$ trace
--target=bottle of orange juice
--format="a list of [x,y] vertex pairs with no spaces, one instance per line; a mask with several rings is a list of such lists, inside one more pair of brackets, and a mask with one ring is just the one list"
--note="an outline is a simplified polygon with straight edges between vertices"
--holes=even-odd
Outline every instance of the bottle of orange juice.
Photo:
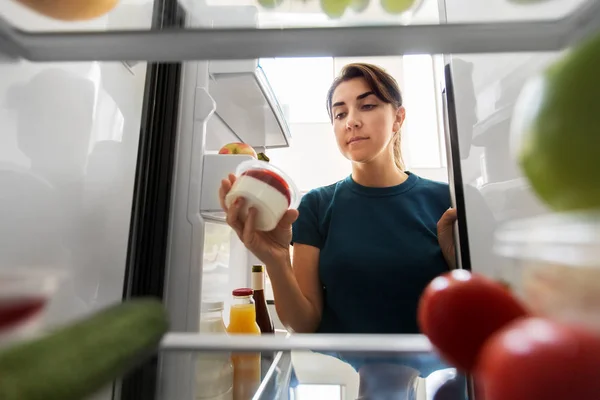
[[[232,358],[234,370],[233,394],[234,400],[251,400],[260,385],[261,377],[261,357],[260,353],[233,353]],[[228,334],[261,335],[260,329],[256,322],[256,312],[254,302],[252,296],[254,291],[249,288],[240,288],[233,291],[233,302],[230,309],[229,325],[227,329]]]

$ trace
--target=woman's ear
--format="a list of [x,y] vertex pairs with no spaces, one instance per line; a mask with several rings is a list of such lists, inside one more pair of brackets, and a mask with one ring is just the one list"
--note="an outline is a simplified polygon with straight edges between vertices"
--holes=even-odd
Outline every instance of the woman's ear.
[[400,106],[397,110],[395,116],[395,122],[394,120],[393,128],[394,132],[398,132],[402,126],[405,119],[405,116],[406,112],[404,106]]

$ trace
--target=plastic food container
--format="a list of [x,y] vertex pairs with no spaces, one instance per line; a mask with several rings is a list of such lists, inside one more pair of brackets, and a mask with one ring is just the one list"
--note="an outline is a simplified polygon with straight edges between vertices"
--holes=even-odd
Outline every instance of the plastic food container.
[[0,345],[34,335],[40,331],[43,314],[52,296],[56,292],[61,275],[54,271],[26,269],[12,269],[2,268],[0,272]]
[[497,232],[495,248],[497,253],[516,264],[517,268],[521,270],[521,281],[519,294],[532,312],[558,320],[573,323],[581,324],[600,333],[600,210],[594,211],[553,214],[509,223]]
[[237,179],[230,191],[227,195],[225,201],[228,208],[239,197],[243,197],[246,201],[244,206],[240,211],[240,219],[245,222],[249,207],[255,207],[258,212],[255,229],[262,231],[270,231],[274,229],[284,214],[289,209],[294,209],[298,207],[301,197],[300,192],[290,178],[281,170],[269,163],[260,160],[252,159],[240,163],[236,170]]

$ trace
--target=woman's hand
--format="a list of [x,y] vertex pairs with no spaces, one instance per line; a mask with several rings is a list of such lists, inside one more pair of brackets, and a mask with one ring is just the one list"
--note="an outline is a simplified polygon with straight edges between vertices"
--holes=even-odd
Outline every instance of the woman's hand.
[[240,211],[244,205],[245,199],[241,197],[237,198],[231,206],[227,208],[225,202],[225,198],[227,194],[236,180],[235,175],[229,174],[228,179],[222,180],[219,192],[220,204],[227,215],[226,222],[232,227],[246,247],[248,249],[263,262],[268,265],[282,263],[289,259],[289,248],[292,237],[292,225],[298,216],[298,210],[288,210],[283,216],[276,228],[269,232],[262,232],[254,229],[257,212],[256,208],[249,208],[246,221],[240,220]]
[[438,242],[441,248],[444,257],[450,269],[455,269],[456,267],[455,249],[454,242],[453,227],[454,223],[457,219],[456,209],[449,208],[442,216],[438,222],[437,225]]

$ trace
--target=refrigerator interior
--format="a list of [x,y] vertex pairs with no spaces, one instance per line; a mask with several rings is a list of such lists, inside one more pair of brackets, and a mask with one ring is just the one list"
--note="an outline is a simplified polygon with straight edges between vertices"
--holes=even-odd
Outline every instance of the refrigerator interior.
[[[453,177],[454,198],[457,206],[465,212],[459,216],[458,227],[460,239],[462,266],[507,283],[519,294],[521,271],[507,259],[498,257],[494,251],[495,232],[510,221],[532,217],[551,212],[536,196],[518,166],[510,133],[513,111],[518,97],[527,80],[534,76],[559,57],[563,52],[524,52],[520,53],[454,54],[445,56],[444,82],[451,82],[445,85],[443,92],[447,118],[447,138],[453,145],[450,172]],[[469,7],[464,7],[468,1],[446,1],[443,17],[449,24],[479,19],[478,12],[487,14],[490,10],[478,11],[477,2],[470,2]],[[560,14],[566,12],[573,3],[552,2],[547,5],[547,13]],[[497,18],[513,17],[508,8],[496,6]]]
[[[232,288],[250,285],[250,266],[257,261],[224,222],[216,197],[217,183],[245,157],[217,155],[220,146],[240,140],[266,152],[274,163],[288,172],[303,191],[344,178],[350,165],[337,153],[324,107],[324,93],[332,77],[346,63],[360,60],[382,65],[396,76],[406,97],[408,118],[403,143],[408,168],[421,176],[451,183],[460,214],[459,227],[462,266],[508,282],[518,290],[520,272],[492,253],[494,231],[504,222],[547,212],[528,187],[511,156],[508,135],[513,104],[526,79],[556,57],[559,52],[527,53],[336,57],[292,58],[282,57],[188,61],[151,70],[145,61],[28,62],[0,63],[1,120],[4,128],[0,141],[1,220],[0,266],[5,267],[54,268],[67,273],[46,317],[49,326],[61,324],[132,295],[147,294],[162,296],[170,312],[173,332],[198,333],[201,300],[218,298],[225,301],[225,321]],[[374,1],[364,14],[349,12],[337,23],[321,14],[317,1],[284,0],[280,8],[272,11],[256,6],[255,0],[193,1],[182,0],[178,2],[124,1],[105,17],[84,23],[60,23],[37,15],[13,2],[0,3],[0,17],[26,31],[111,31],[124,28],[158,32],[160,26],[181,26],[185,17],[185,28],[256,28],[350,26],[370,23],[427,24],[540,20],[547,21],[568,15],[584,4],[585,0],[558,0],[526,8],[498,0],[484,2],[473,0],[426,0],[415,17],[386,15]],[[108,388],[97,398],[145,399],[157,393],[159,399],[191,399],[195,389],[195,354],[182,352],[166,352],[130,380],[126,392]],[[291,362],[308,385],[323,385],[342,398],[351,398],[357,390],[356,376],[345,364],[297,351],[280,353],[272,372],[272,391],[285,384]],[[153,83],[162,82],[172,108],[159,108],[152,114],[143,105],[161,90],[149,91]],[[309,374],[308,366],[317,364],[332,374]],[[169,4],[161,21],[156,19],[158,4]],[[153,192],[157,197],[153,208],[142,208]],[[143,183],[143,175],[156,175],[158,184]],[[277,328],[284,330],[271,304],[270,311]],[[312,86],[297,78],[303,72],[312,78]],[[327,160],[327,172],[318,167],[314,159]],[[160,209],[158,220],[142,217]],[[160,123],[168,115],[169,127]],[[300,399],[316,395],[307,391]]]
[[[46,329],[62,325],[122,300],[124,286],[140,134],[147,67],[147,63],[101,62],[34,63],[22,60],[15,62],[0,63],[0,184],[0,268],[10,270],[52,271],[61,277],[58,289],[48,305],[44,323]],[[125,21],[133,27],[148,29],[151,23],[152,3],[133,6],[124,4],[102,21],[103,27],[124,26]],[[15,8],[13,2],[1,2],[0,14],[43,29],[69,29],[71,25],[47,20]],[[93,398],[105,400],[112,398],[112,384]]]

